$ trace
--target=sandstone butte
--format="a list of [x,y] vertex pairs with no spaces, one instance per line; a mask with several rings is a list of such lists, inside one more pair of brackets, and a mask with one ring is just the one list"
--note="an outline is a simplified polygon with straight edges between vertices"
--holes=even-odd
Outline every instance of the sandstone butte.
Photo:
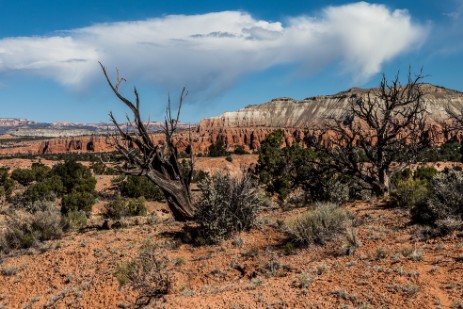
[[[218,116],[204,119],[195,127],[190,130],[191,132],[193,148],[196,153],[206,153],[208,146],[221,139],[230,150],[239,144],[250,150],[259,148],[261,142],[268,134],[277,129],[284,129],[285,143],[289,145],[296,141],[302,140],[308,135],[313,134],[315,129],[328,117],[333,116],[337,117],[341,116],[351,100],[359,96],[366,96],[368,89],[353,88],[333,95],[319,96],[298,100],[287,98],[278,98],[266,103],[258,105],[252,105],[233,112],[226,112]],[[0,148],[0,155],[57,153],[80,152],[109,152],[115,150],[112,146],[110,137],[102,135],[56,138],[45,140],[24,142],[20,145],[13,148]],[[448,118],[445,112],[447,105],[456,110],[463,110],[463,93],[430,84],[421,84],[428,114],[427,119],[428,125],[432,127],[434,134],[431,138],[437,144],[447,140],[462,141],[463,137],[463,132],[442,133],[442,126]],[[180,150],[184,149],[188,144],[189,136],[188,129],[183,129],[175,136],[175,141]],[[153,142],[163,142],[163,133],[152,133]]]

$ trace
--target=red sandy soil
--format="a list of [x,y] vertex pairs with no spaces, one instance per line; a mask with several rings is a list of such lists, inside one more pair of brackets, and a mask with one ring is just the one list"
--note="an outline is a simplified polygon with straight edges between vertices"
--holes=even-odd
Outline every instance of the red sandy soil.
[[[335,241],[324,247],[316,246],[287,252],[284,247],[285,234],[278,229],[275,222],[304,211],[300,209],[285,212],[277,210],[263,212],[259,229],[243,233],[219,245],[199,247],[180,243],[167,232],[179,232],[183,226],[169,219],[153,225],[139,225],[119,230],[95,231],[68,234],[63,239],[48,242],[38,249],[31,249],[3,259],[0,280],[0,304],[5,308],[132,308],[138,292],[128,286],[120,286],[114,275],[119,264],[136,256],[140,246],[147,241],[159,243],[171,261],[185,261],[172,268],[173,288],[170,294],[157,301],[156,308],[334,308],[346,306],[354,308],[447,308],[463,299],[463,236],[455,234],[430,240],[420,240],[413,237],[416,226],[411,226],[405,213],[383,208],[376,202],[359,202],[343,206],[364,222],[356,228],[362,245],[353,256],[336,256],[342,241]],[[378,250],[384,250],[386,257],[379,257]],[[307,281],[307,287],[301,287],[301,283]]]
[[[227,161],[225,157],[195,157],[195,169],[208,172],[212,174],[217,172],[230,173],[236,176],[242,171],[257,163],[258,155],[252,154],[247,155],[231,155],[232,162]],[[48,160],[37,157],[36,159],[20,159],[16,158],[8,159],[0,159],[0,167],[9,167],[10,169],[21,168],[30,168],[34,162],[39,162],[50,167],[58,163],[58,161]],[[82,164],[89,166],[92,162],[84,161]]]
[[0,162],[0,167],[7,167],[11,170],[18,168],[31,168],[33,162],[39,163],[39,162],[45,165],[50,167],[58,163],[58,161],[55,161],[43,159],[29,160],[31,159],[19,159],[13,158],[15,159],[1,159]]
[[[129,285],[121,286],[114,275],[120,264],[134,258],[147,241],[158,244],[170,260],[169,267],[173,285],[169,294],[152,303],[149,308],[449,308],[463,301],[463,234],[459,231],[447,236],[425,240],[416,236],[418,227],[411,224],[407,212],[383,207],[381,201],[358,201],[342,206],[353,214],[359,224],[355,229],[362,245],[352,256],[338,255],[345,240],[339,239],[326,245],[306,248],[285,248],[286,235],[279,226],[280,222],[304,212],[306,207],[285,211],[276,206],[262,210],[259,228],[235,236],[219,245],[196,247],[179,241],[173,235],[182,230],[183,224],[172,221],[165,203],[147,203],[148,211],[157,215],[157,223],[147,223],[146,217],[130,219],[135,225],[121,229],[67,233],[64,238],[47,242],[36,248],[25,250],[0,258],[0,308],[134,308],[138,292]],[[197,165],[219,168],[230,165],[224,158],[198,158]],[[97,176],[97,191],[110,190],[112,176]],[[101,200],[94,210],[93,223],[102,221],[99,216],[105,201]],[[234,156],[232,164],[237,172],[242,162]],[[250,157],[240,160],[252,163]]]

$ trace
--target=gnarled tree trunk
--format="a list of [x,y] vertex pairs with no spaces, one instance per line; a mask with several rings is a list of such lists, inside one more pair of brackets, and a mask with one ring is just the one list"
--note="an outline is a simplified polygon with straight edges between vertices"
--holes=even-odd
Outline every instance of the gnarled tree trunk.
[[[122,171],[126,174],[131,175],[145,176],[161,188],[167,200],[169,206],[176,220],[182,221],[194,218],[196,210],[192,202],[190,190],[190,185],[193,173],[194,161],[194,157],[192,151],[190,151],[190,162],[188,174],[186,177],[180,169],[178,161],[178,152],[176,147],[173,142],[173,136],[176,131],[182,105],[184,98],[187,95],[185,87],[182,92],[176,117],[172,117],[171,110],[170,97],[169,96],[164,131],[166,140],[164,144],[153,144],[148,132],[148,129],[143,122],[140,115],[139,104],[139,96],[135,87],[134,91],[135,103],[133,103],[119,92],[119,85],[126,80],[118,76],[115,85],[110,79],[103,65],[100,63],[104,75],[109,85],[118,98],[132,111],[133,116],[133,120],[128,119],[127,129],[124,131],[111,112],[109,115],[117,130],[117,132],[114,137],[114,145],[125,158],[125,163]],[[131,133],[129,127],[135,129]]]

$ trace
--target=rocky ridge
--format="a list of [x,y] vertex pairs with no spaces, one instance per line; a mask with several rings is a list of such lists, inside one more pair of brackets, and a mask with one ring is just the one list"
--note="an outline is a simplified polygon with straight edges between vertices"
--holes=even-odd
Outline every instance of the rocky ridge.
[[[307,98],[302,100],[297,100],[289,98],[278,98],[264,104],[248,106],[237,111],[224,113],[218,116],[207,118],[201,121],[199,127],[204,130],[209,130],[213,128],[241,128],[245,127],[290,128],[301,128],[310,127],[327,117],[334,116],[340,116],[347,107],[351,99],[361,96],[366,96],[370,89],[353,88],[346,91],[340,92],[334,95],[319,96]],[[425,103],[431,119],[435,122],[439,123],[446,119],[445,107],[449,104],[454,108],[459,109],[463,108],[463,93],[429,84],[423,84],[422,87],[424,94]]]
[[[249,106],[234,112],[227,112],[220,115],[202,120],[197,129],[199,136],[213,144],[218,139],[222,139],[226,145],[232,148],[237,145],[245,145],[251,149],[257,149],[265,136],[276,129],[283,129],[286,144],[290,145],[294,141],[302,140],[306,135],[311,133],[310,130],[320,125],[322,121],[328,117],[340,117],[348,106],[351,100],[361,96],[366,96],[371,89],[354,88],[332,95],[311,97],[301,100],[297,100],[289,98],[278,98],[264,104]],[[422,84],[421,88],[424,93],[424,99],[428,115],[427,120],[436,132],[441,131],[441,125],[448,119],[445,109],[448,105],[455,110],[463,110],[463,93],[430,84]],[[451,139],[462,140],[462,132],[454,132],[444,138]],[[443,142],[444,135],[436,137],[436,142]]]
[[[220,139],[231,150],[238,145],[242,145],[251,150],[258,149],[262,140],[270,133],[277,129],[284,129],[285,143],[289,145],[296,141],[303,140],[312,129],[320,124],[323,119],[331,116],[340,117],[351,100],[359,96],[365,96],[370,89],[353,88],[333,95],[319,96],[298,100],[287,98],[279,98],[263,104],[249,106],[233,112],[227,112],[220,115],[202,120],[197,127],[191,129],[193,148],[196,153],[207,153],[208,146]],[[14,153],[30,153],[34,154],[70,152],[84,152],[88,151],[105,152],[113,149],[107,142],[107,137],[103,135],[94,135],[89,136],[65,137],[38,141],[23,149],[15,148]],[[424,99],[429,114],[427,120],[437,132],[441,128],[441,124],[448,118],[444,109],[448,106],[456,110],[463,110],[463,93],[428,84],[423,84],[422,89],[425,94]],[[175,139],[181,151],[188,145],[189,136],[188,129],[179,131]],[[445,137],[461,141],[462,139],[462,132],[457,132]],[[155,142],[163,140],[163,134],[153,132],[152,137]],[[442,142],[444,138],[442,135],[434,137],[437,142]],[[7,154],[11,149],[0,149],[0,154]]]

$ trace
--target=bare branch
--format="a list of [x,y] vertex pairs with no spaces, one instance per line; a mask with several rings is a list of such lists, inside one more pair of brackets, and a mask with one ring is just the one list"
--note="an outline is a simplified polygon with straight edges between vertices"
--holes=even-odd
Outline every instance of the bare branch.
[[417,153],[430,146],[430,140],[427,136],[432,133],[426,130],[425,116],[426,112],[420,82],[423,77],[421,73],[414,77],[409,73],[407,85],[401,85],[398,74],[389,82],[383,74],[379,88],[370,91],[365,95],[357,96],[353,94],[349,105],[341,119],[331,118],[325,130],[325,136],[331,136],[329,148],[324,150],[332,157],[331,164],[333,168],[347,174],[352,175],[370,183],[375,191],[379,195],[386,193],[389,189],[389,168],[393,162],[404,162],[416,160]]
[[[134,87],[135,104],[120,93],[119,88],[124,79],[119,76],[119,72],[117,70],[117,80],[115,84],[112,83],[108,75],[104,66],[100,63],[101,68],[106,79],[110,87],[115,94],[131,111],[133,116],[133,120],[127,115],[127,126],[125,132],[110,111],[109,116],[116,129],[114,144],[116,148],[123,157],[125,161],[124,173],[128,175],[146,176],[161,188],[176,219],[180,220],[191,219],[195,216],[195,208],[192,203],[190,189],[190,184],[193,172],[193,152],[190,153],[191,159],[189,176],[185,177],[181,172],[178,160],[178,152],[177,148],[174,144],[173,137],[176,131],[179,120],[182,105],[187,92],[184,87],[180,97],[176,118],[172,118],[171,104],[170,95],[168,98],[164,131],[165,137],[165,145],[154,145],[151,139],[147,129],[141,118],[140,111],[140,99],[138,91]],[[118,136],[122,137],[122,141],[119,141]],[[135,132],[129,131],[134,128]],[[189,146],[191,151],[191,143]]]

